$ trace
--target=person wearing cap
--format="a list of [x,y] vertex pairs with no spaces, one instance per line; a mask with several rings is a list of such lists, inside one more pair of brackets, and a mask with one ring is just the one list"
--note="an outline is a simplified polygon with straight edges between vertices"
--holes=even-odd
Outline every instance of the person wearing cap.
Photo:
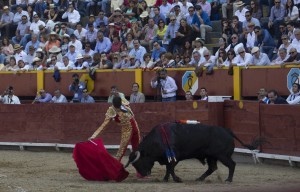
[[73,69],[76,70],[88,69],[89,68],[89,64],[85,61],[84,60],[84,56],[83,58],[82,54],[79,53],[76,58],[76,61],[73,66]]
[[74,9],[74,7],[72,3],[70,5],[69,3],[68,10],[62,15],[62,19],[64,19],[68,18],[68,21],[69,25],[73,26],[73,28],[75,27],[78,22],[80,22],[80,15],[78,11]]
[[38,36],[34,34],[32,35],[31,36],[31,41],[28,42],[25,47],[25,51],[28,55],[29,51],[29,47],[32,46],[35,48],[33,49],[38,49],[40,44],[40,42],[38,40]]
[[45,50],[47,53],[52,47],[57,46],[55,47],[60,47],[60,43],[58,34],[54,32],[51,32],[49,36],[49,38],[47,42],[46,41]]
[[77,40],[82,41],[84,40],[84,38],[86,35],[87,30],[86,29],[82,27],[81,23],[77,23],[76,25],[76,29],[73,34],[76,36]]
[[87,31],[88,29],[88,24],[92,23],[95,29],[96,27],[97,29],[97,24],[95,18],[96,17],[92,14],[90,15],[89,16],[88,21],[86,27],[85,27]]
[[259,66],[267,66],[271,64],[269,63],[271,63],[267,54],[265,53],[261,53],[259,47],[253,47],[251,51],[251,53],[253,56],[253,58],[252,65]]
[[14,56],[16,60],[16,62],[17,64],[19,60],[24,60],[26,63],[26,59],[27,55],[23,50],[23,47],[21,45],[17,44],[15,44],[14,47],[14,52],[15,52]]
[[38,57],[35,57],[32,62],[32,67],[31,65],[32,70],[43,70],[44,68],[43,63],[45,62],[41,62],[43,61]]
[[70,40],[68,44],[68,46],[73,45],[74,45],[76,53],[77,52],[81,52],[82,50],[82,45],[81,41],[77,40],[76,36],[74,33],[70,35]]
[[100,54],[104,53],[108,54],[111,50],[112,43],[110,39],[108,37],[104,37],[103,33],[102,32],[98,32],[97,35],[97,42],[95,48],[95,52],[102,53]]
[[85,89],[87,88],[83,89],[83,95],[80,102],[83,103],[95,103],[95,101],[93,97],[89,95],[89,93],[87,89]]
[[70,36],[68,34],[64,34],[61,38],[62,39],[61,46],[62,54],[63,56],[67,53],[69,48]]
[[1,35],[4,36],[8,36],[8,38],[11,33],[10,32],[10,26],[12,25],[13,21],[14,14],[11,12],[9,10],[8,6],[4,6],[3,9],[3,11],[0,22],[0,27]]
[[35,99],[35,103],[48,103],[52,100],[52,96],[51,94],[46,92],[46,91],[42,89],[40,90],[39,90],[37,94]]
[[30,25],[31,24],[28,20],[27,16],[25,15],[24,14],[21,18],[21,22],[19,22],[15,33],[16,37],[15,35],[12,39],[12,42],[15,44],[19,44],[24,47],[26,46],[27,41],[30,36],[30,29],[29,31]]
[[61,92],[58,88],[57,90],[54,91],[54,95],[51,100],[50,102],[53,103],[68,103],[67,99],[66,98]]
[[40,32],[39,26],[41,25],[46,26],[44,22],[40,20],[39,16],[37,15],[39,14],[34,14],[33,19],[33,20],[30,26],[30,30],[32,34],[37,34],[37,36]]
[[246,19],[245,15],[247,11],[250,11],[244,7],[245,3],[243,1],[239,1],[234,4],[236,5],[238,9],[234,12],[234,16],[237,16],[238,17],[240,22],[244,22]]

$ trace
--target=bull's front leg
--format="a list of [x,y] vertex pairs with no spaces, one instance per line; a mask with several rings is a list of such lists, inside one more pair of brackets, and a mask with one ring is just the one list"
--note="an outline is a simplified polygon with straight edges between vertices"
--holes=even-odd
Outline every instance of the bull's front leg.
[[163,180],[166,182],[168,182],[170,175],[170,166],[168,163],[166,166],[166,173]]
[[[172,161],[170,164],[167,164],[167,170],[168,170],[167,172],[169,173],[168,177],[169,177],[170,173],[172,177],[174,182],[182,182],[181,178],[176,175],[174,171],[174,169],[178,162],[173,163]],[[165,178],[167,175],[166,173],[166,175]]]

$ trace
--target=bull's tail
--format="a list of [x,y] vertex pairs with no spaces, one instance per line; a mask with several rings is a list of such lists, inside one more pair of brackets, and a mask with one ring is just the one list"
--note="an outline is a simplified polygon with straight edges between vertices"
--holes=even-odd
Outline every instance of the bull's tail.
[[231,131],[230,131],[233,137],[243,145],[241,146],[243,146],[249,149],[250,150],[254,150],[256,149],[261,145],[267,142],[265,138],[261,137],[256,138],[252,140],[251,144],[246,144],[242,141]]

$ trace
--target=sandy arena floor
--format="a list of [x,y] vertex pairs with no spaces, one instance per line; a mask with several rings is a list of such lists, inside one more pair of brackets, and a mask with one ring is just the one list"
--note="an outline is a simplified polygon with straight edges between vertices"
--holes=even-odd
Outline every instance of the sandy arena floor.
[[[167,183],[162,181],[165,171],[165,167],[156,164],[152,171],[152,175],[147,179],[136,179],[134,167],[129,167],[130,175],[126,180],[120,183],[112,182],[93,182],[84,180],[79,174],[76,166],[73,160],[71,152],[36,152],[22,151],[0,150],[0,192],[97,192],[95,191],[104,192],[108,191],[119,192],[137,192],[141,191],[146,192],[166,192],[170,191],[175,192],[186,192],[199,191],[203,192],[236,191],[254,191],[259,192],[263,191],[278,192],[300,192],[300,168],[278,165],[257,164],[241,162],[237,163],[233,184],[227,184],[223,182],[227,177],[228,169],[219,163],[219,172],[222,182],[219,178],[217,173],[213,173],[204,183],[193,181],[198,177],[207,169],[195,160],[187,160],[179,163],[176,168],[177,175],[183,179],[184,183],[174,183],[172,180]],[[127,157],[124,157],[123,163],[127,162]]]

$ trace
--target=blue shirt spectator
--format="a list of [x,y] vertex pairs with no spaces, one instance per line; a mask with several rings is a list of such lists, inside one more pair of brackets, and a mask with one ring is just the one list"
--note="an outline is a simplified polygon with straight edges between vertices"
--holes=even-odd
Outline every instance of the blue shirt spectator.
[[152,53],[151,58],[153,61],[157,61],[155,60],[159,59],[159,55],[163,52],[167,52],[165,48],[160,46],[160,44],[158,42],[154,42],[153,45],[154,48]]
[[95,52],[102,53],[109,53],[111,49],[112,44],[109,38],[105,37],[104,36],[102,32],[98,32],[97,38],[98,36],[98,38],[95,49]]

